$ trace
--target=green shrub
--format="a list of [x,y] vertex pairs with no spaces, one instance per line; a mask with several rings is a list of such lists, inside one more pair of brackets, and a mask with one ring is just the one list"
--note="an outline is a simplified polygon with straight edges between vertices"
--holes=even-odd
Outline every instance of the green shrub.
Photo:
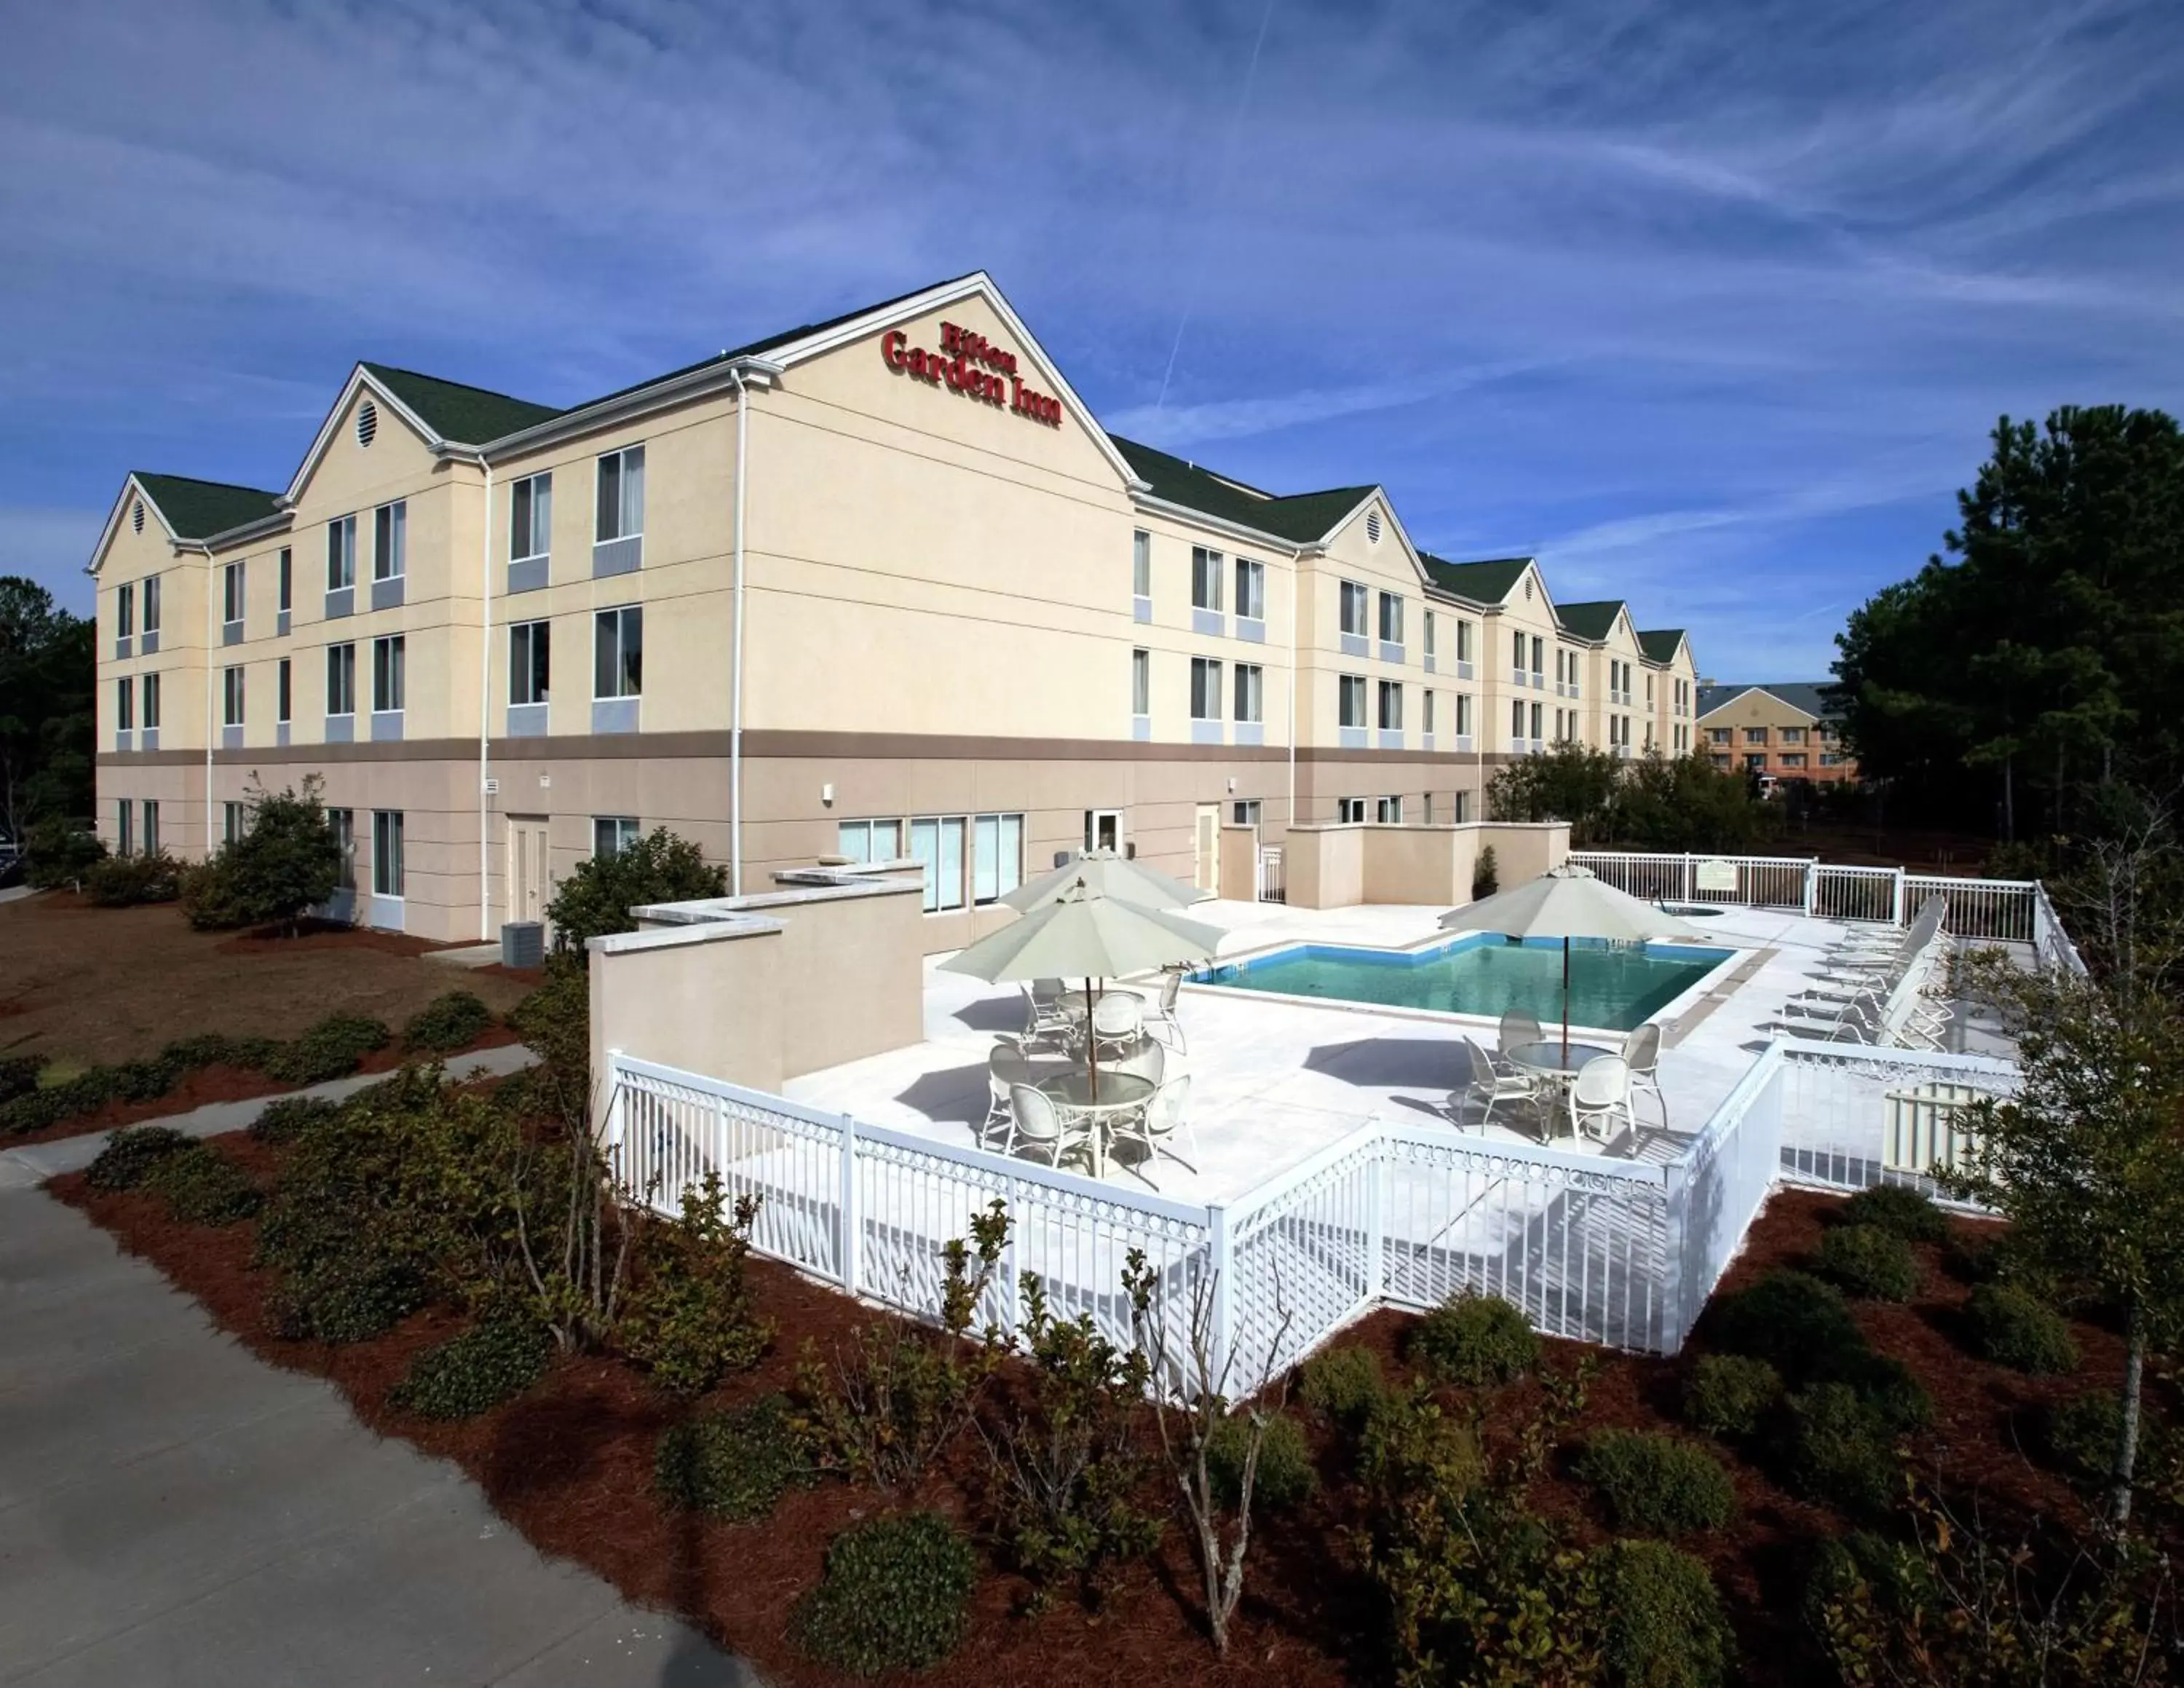
[[776,1393],[736,1408],[701,1415],[671,1427],[660,1439],[655,1455],[655,1486],[669,1505],[741,1523],[768,1517],[788,1487],[808,1473],[784,1395]]
[[1669,1537],[1722,1528],[1733,1514],[1736,1501],[1731,1478],[1719,1460],[1702,1447],[1662,1434],[1610,1428],[1594,1433],[1579,1460],[1579,1473],[1601,1495],[1614,1529]]
[[556,954],[549,958],[543,981],[520,1001],[508,1015],[509,1022],[541,1064],[525,1077],[543,1111],[576,1126],[588,1121],[590,1109],[588,975],[582,955]]
[[1858,1224],[1832,1227],[1823,1235],[1815,1261],[1819,1275],[1852,1296],[1899,1303],[1910,1300],[1921,1282],[1920,1268],[1909,1244],[1899,1236],[1876,1225]]
[[173,858],[163,853],[102,858],[83,873],[84,896],[98,907],[117,908],[174,901],[179,893],[181,865]]
[[1925,1195],[1905,1186],[1882,1184],[1864,1189],[1850,1198],[1841,1212],[1844,1225],[1876,1227],[1908,1243],[1944,1243],[1953,1233],[1946,1215]]
[[1789,1485],[1809,1499],[1841,1506],[1847,1511],[1872,1514],[1882,1513],[1900,1491],[1894,1445],[1895,1432],[1885,1413],[1856,1388],[1841,1382],[1823,1382],[1791,1399],[1782,1457]]
[[243,832],[212,858],[187,871],[181,886],[185,913],[195,926],[212,929],[284,922],[292,934],[304,912],[330,897],[339,882],[342,853],[320,799],[322,780],[314,774],[306,776],[300,787],[270,793],[254,783],[247,796],[248,815]]
[[2013,1283],[1983,1283],[1974,1288],[1964,1304],[1964,1315],[1974,1350],[1985,1359],[2025,1372],[2064,1373],[2076,1370],[2080,1355],[2064,1319],[2027,1289]]
[[626,1353],[649,1369],[655,1384],[674,1395],[694,1395],[711,1388],[723,1375],[755,1365],[772,1342],[773,1327],[754,1314],[745,1279],[745,1266],[758,1201],[749,1195],[738,1199],[732,1217],[726,1213],[727,1196],[717,1174],[708,1171],[701,1181],[684,1187],[678,1218],[647,1232],[642,1274],[628,1298],[621,1341]]
[[976,1568],[970,1545],[956,1528],[932,1512],[919,1512],[855,1525],[837,1537],[827,1549],[822,1580],[799,1602],[793,1624],[800,1645],[814,1660],[858,1676],[871,1676],[889,1669],[923,1669],[939,1663],[953,1652],[963,1635]]
[[[2114,1391],[2096,1389],[2072,1396],[2048,1408],[2043,1429],[2049,1450],[2072,1476],[2098,1480],[2106,1479],[2112,1469],[2121,1429],[2121,1404]],[[2143,1471],[2154,1423],[2149,1415],[2142,1417],[2137,1467]]]
[[105,1146],[86,1169],[86,1178],[91,1188],[108,1193],[136,1188],[159,1162],[196,1146],[196,1141],[181,1132],[168,1126],[144,1126],[124,1128],[111,1133]]
[[422,1274],[413,1262],[360,1245],[323,1256],[283,1279],[267,1296],[266,1322],[276,1335],[288,1340],[317,1340],[341,1344],[367,1340],[385,1333],[423,1303],[426,1291]]
[[1768,1362],[1739,1355],[1706,1355],[1699,1360],[1684,1388],[1684,1416],[1699,1429],[1728,1439],[1747,1438],[1757,1433],[1784,1397],[1785,1387],[1780,1373]]
[[1440,1381],[1474,1386],[1507,1383],[1535,1369],[1540,1356],[1540,1341],[1518,1310],[1504,1300],[1465,1290],[1425,1314],[1411,1334],[1410,1352],[1412,1359]]
[[1472,900],[1476,901],[1496,893],[1499,889],[1497,861],[1495,847],[1490,844],[1480,849],[1475,863],[1471,891]]
[[240,893],[230,858],[231,846],[212,857],[182,867],[178,878],[178,899],[184,916],[193,929],[203,931],[230,930],[252,925],[253,914]]
[[1719,1300],[1713,1311],[1712,1336],[1722,1350],[1768,1361],[1790,1383],[1801,1383],[1836,1354],[1865,1350],[1864,1338],[1841,1296],[1832,1288],[1804,1273],[1780,1268],[1771,1271],[1749,1288]]
[[488,1031],[493,1023],[493,1014],[485,1003],[472,992],[459,989],[444,992],[413,1014],[404,1026],[401,1039],[405,1050],[414,1053],[442,1054],[461,1049]]
[[1902,1433],[1922,1428],[1932,1423],[1933,1407],[1930,1395],[1904,1361],[1867,1350],[1837,1352],[1817,1373],[1816,1381],[1844,1384],[1860,1395],[1893,1433]]
[[1387,1387],[1378,1353],[1362,1345],[1352,1344],[1323,1350],[1306,1361],[1301,1369],[1300,1395],[1306,1407],[1330,1421],[1354,1430],[1362,1425],[1387,1392]]
[[47,1064],[45,1056],[32,1054],[0,1059],[0,1104],[28,1094],[38,1088],[40,1076]]
[[1727,1680],[1733,1641],[1713,1580],[1704,1563],[1679,1549],[1655,1541],[1624,1540],[1595,1551],[1604,1626],[1602,1659],[1608,1682],[1634,1688],[1713,1688]]
[[547,913],[557,948],[581,955],[589,937],[635,930],[632,908],[649,904],[718,897],[727,894],[727,869],[705,863],[699,846],[660,827],[610,853],[592,855],[561,880]]
[[302,1087],[345,1076],[355,1070],[365,1056],[387,1046],[393,1034],[383,1022],[367,1016],[338,1012],[327,1015],[278,1052],[264,1069],[271,1077]]
[[471,1418],[528,1390],[545,1372],[553,1348],[549,1334],[533,1321],[512,1316],[490,1316],[450,1339],[415,1355],[409,1372],[389,1395],[391,1404],[427,1418],[449,1421]]
[[197,1143],[186,1149],[159,1158],[144,1175],[142,1186],[163,1196],[173,1217],[185,1224],[220,1228],[255,1216],[264,1204],[264,1194],[241,1166],[210,1143]]
[[1802,1602],[1806,1622],[1824,1637],[1830,1632],[1830,1607],[1847,1610],[1875,1604],[1884,1610],[1903,1612],[1922,1605],[1930,1609],[1938,1590],[1933,1587],[1929,1568],[1918,1553],[1869,1531],[1857,1529],[1839,1538],[1825,1539],[1817,1551]]
[[254,1140],[275,1145],[292,1143],[317,1126],[340,1114],[343,1104],[329,1098],[299,1096],[276,1099],[263,1109],[247,1130]]
[[31,826],[26,839],[25,883],[35,888],[49,889],[81,883],[92,869],[106,858],[108,852],[103,841],[93,831],[59,819],[50,819]]
[[[1254,1478],[1253,1502],[1255,1515],[1260,1509],[1283,1510],[1297,1505],[1317,1487],[1318,1478],[1300,1424],[1288,1414],[1273,1411],[1268,1415]],[[1244,1467],[1248,1454],[1251,1429],[1249,1412],[1239,1411],[1220,1420],[1207,1444],[1208,1473],[1219,1504],[1233,1512],[1240,1505]]]

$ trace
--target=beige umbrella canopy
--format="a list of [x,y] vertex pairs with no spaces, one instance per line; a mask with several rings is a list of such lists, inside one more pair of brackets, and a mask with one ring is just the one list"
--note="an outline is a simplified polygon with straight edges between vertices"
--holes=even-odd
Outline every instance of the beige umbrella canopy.
[[1152,909],[1173,909],[1208,897],[1212,894],[1109,850],[1088,852],[1012,890],[1000,899],[1005,905],[1025,913],[1067,896],[1081,886],[1085,893]]
[[1445,914],[1438,924],[1445,929],[1497,932],[1517,938],[1561,938],[1563,942],[1563,1046],[1568,1051],[1570,941],[1574,937],[1634,941],[1668,937],[1699,937],[1706,935],[1653,905],[1607,884],[1583,866],[1564,863],[1529,882]]
[[[1214,954],[1222,931],[1160,909],[1144,908],[1115,897],[1073,889],[1061,897],[1041,905],[939,964],[941,968],[997,983],[1045,978],[1084,978],[1088,1019],[1094,1004],[1093,980],[1123,975],[1158,967],[1206,960]],[[1097,1097],[1096,1053],[1091,1066],[1091,1091]]]

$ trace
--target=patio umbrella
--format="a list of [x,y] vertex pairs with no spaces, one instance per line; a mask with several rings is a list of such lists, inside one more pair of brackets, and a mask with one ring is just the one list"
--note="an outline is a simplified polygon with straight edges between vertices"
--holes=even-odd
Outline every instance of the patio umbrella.
[[1091,1094],[1097,1100],[1096,1042],[1091,1039],[1089,1022],[1094,1003],[1093,981],[1211,958],[1223,934],[1219,929],[1085,889],[1074,888],[974,942],[939,964],[942,969],[995,982],[1070,977],[1084,977]]
[[1110,850],[1089,852],[1007,892],[999,901],[1022,914],[1050,903],[1082,887],[1087,895],[1101,896],[1148,909],[1174,909],[1208,897],[1212,894]]
[[1438,924],[1444,929],[1499,932],[1512,937],[1560,937],[1563,941],[1563,1046],[1567,1059],[1569,1022],[1570,939],[1575,936],[1635,941],[1663,937],[1704,936],[1695,927],[1664,913],[1656,906],[1604,883],[1583,866],[1564,863],[1531,881],[1443,914]]

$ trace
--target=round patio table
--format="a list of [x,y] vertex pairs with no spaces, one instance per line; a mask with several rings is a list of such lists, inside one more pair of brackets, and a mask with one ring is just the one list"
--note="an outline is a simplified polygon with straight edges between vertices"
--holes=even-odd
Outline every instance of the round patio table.
[[1080,1069],[1045,1079],[1035,1087],[1065,1112],[1087,1118],[1091,1125],[1092,1160],[1095,1179],[1105,1177],[1107,1133],[1115,1116],[1144,1108],[1156,1089],[1153,1082],[1133,1072],[1104,1070],[1099,1075],[1097,1101],[1093,1099],[1090,1073]]
[[1557,1092],[1557,1111],[1561,1111],[1577,1073],[1591,1060],[1622,1054],[1620,1049],[1574,1040],[1565,1045],[1559,1037],[1518,1044],[1502,1052],[1511,1063],[1541,1076],[1553,1083]]

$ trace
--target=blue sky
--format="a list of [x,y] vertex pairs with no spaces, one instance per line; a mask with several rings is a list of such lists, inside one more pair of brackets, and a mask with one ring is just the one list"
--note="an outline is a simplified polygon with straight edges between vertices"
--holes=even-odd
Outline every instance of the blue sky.
[[2111,400],[2184,408],[2184,30],[2164,5],[1732,3],[1045,6],[696,4],[686,0],[373,0],[368,4],[81,1],[17,13],[0,75],[0,563],[87,606],[81,563],[128,468],[283,485],[352,361],[369,356],[556,403],[587,397],[746,339],[978,266],[989,270],[1109,426],[1278,490],[1383,481],[1418,542],[1451,556],[1539,553],[1560,597],[1629,596],[1645,625],[1687,625],[1705,673],[1729,680],[1819,675],[1845,612],[1935,549],[1997,415]]

